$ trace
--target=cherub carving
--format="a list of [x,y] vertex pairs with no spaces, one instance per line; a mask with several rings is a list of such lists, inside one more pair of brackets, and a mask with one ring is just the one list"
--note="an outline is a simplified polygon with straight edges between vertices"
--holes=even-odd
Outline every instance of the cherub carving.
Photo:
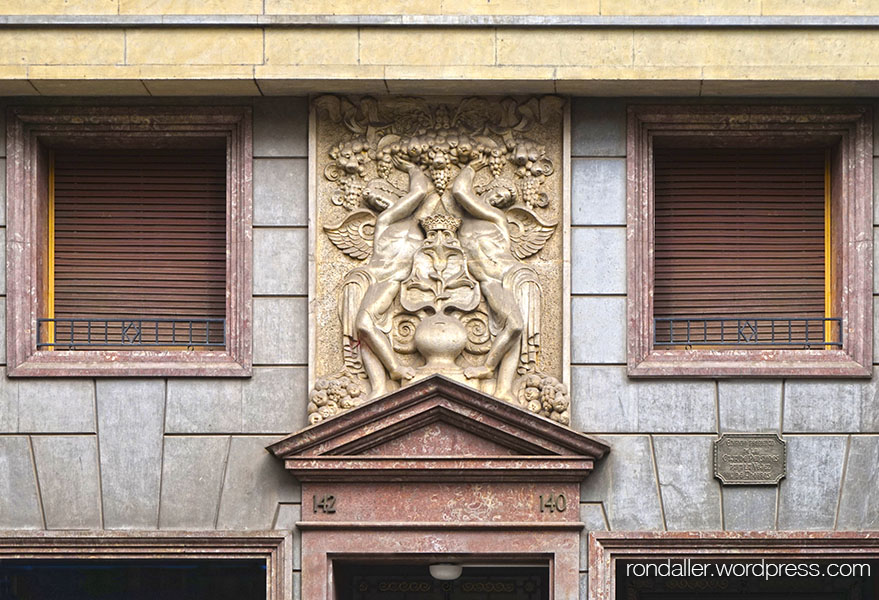
[[513,401],[513,382],[517,373],[534,370],[539,347],[541,290],[537,275],[532,268],[519,260],[540,250],[556,226],[543,223],[526,209],[510,209],[515,237],[508,223],[508,216],[502,209],[516,202],[515,186],[492,185],[480,196],[474,191],[473,182],[475,171],[489,162],[481,157],[462,168],[452,185],[452,197],[466,214],[461,225],[460,237],[470,272],[479,283],[482,294],[490,310],[493,323],[498,330],[483,364],[466,368],[463,374],[470,379],[496,378],[494,395]]
[[[322,227],[327,237],[318,238],[316,292],[322,300],[316,305],[318,332],[315,350],[323,361],[315,383],[314,420],[383,394],[411,381],[437,372],[511,401],[516,399],[547,414],[564,413],[550,398],[559,374],[560,346],[555,330],[541,345],[541,319],[554,324],[561,319],[558,302],[548,303],[542,318],[542,294],[559,289],[559,273],[553,271],[561,253],[561,243],[553,238],[562,209],[552,161],[557,160],[562,100],[557,98],[505,99],[465,98],[455,102],[432,102],[419,97],[384,100],[324,96],[315,100],[318,128],[318,168],[326,177],[318,182],[318,223],[345,214],[335,225]],[[347,400],[337,398],[342,388],[361,391]],[[339,265],[337,249],[358,263]],[[539,376],[543,386],[523,383],[529,376]],[[539,405],[530,402],[535,394],[542,396]],[[332,322],[337,309],[341,323]],[[322,261],[333,266],[322,270]]]
[[[386,333],[390,330],[389,310],[399,294],[401,283],[410,273],[413,255],[425,239],[418,222],[422,215],[422,205],[430,189],[430,181],[420,169],[395,154],[395,165],[409,173],[409,191],[399,199],[382,186],[367,187],[363,195],[365,200],[379,215],[374,218],[369,210],[355,211],[336,227],[329,227],[325,229],[332,242],[350,257],[361,259],[371,254],[367,263],[350,271],[343,283],[339,310],[346,347],[346,363],[356,362],[358,353],[371,386],[370,398],[388,393],[388,380],[408,380],[416,376],[413,368],[401,364]],[[367,236],[372,230],[372,240]]]

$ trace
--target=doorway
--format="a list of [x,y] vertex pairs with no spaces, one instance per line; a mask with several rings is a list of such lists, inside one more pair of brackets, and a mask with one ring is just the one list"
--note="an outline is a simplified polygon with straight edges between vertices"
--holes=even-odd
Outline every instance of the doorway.
[[431,576],[428,564],[395,564],[335,563],[333,573],[336,582],[337,600],[549,600],[550,571],[548,566],[524,566],[520,565],[498,566],[464,565],[460,578],[448,581],[438,580]]

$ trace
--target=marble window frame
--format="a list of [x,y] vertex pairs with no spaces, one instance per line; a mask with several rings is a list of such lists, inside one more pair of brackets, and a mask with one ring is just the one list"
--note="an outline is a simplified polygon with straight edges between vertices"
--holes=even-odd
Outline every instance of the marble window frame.
[[588,582],[589,598],[596,600],[616,600],[616,563],[621,560],[652,561],[668,559],[678,562],[688,559],[700,562],[723,560],[743,561],[764,559],[773,561],[794,560],[808,561],[837,559],[844,560],[879,559],[879,540],[874,532],[787,531],[771,532],[744,532],[721,531],[717,532],[591,532],[588,539]]
[[195,532],[191,531],[0,531],[0,560],[7,559],[122,560],[126,559],[149,560],[179,560],[254,559],[266,561],[266,600],[286,600],[293,597],[293,534],[285,531],[248,531],[244,532],[222,531]]
[[[872,172],[872,110],[862,105],[765,105],[631,105],[628,112],[627,155],[627,368],[631,377],[683,376],[704,377],[763,376],[805,376],[870,377],[872,369],[872,247],[873,243]],[[653,259],[654,211],[652,152],[656,138],[671,139],[684,146],[691,140],[711,139],[713,143],[751,143],[773,145],[814,142],[834,148],[831,200],[834,213],[832,244],[834,265],[838,272],[836,311],[843,320],[843,347],[839,349],[750,349],[743,347],[724,349],[674,348],[653,348]]]
[[[91,107],[32,106],[10,108],[7,115],[7,346],[8,376],[249,376],[252,371],[252,137],[252,109],[244,106],[154,107]],[[36,319],[42,314],[43,292],[38,271],[43,255],[47,176],[41,145],[48,141],[73,145],[95,138],[110,139],[121,144],[151,144],[204,136],[225,138],[227,150],[226,245],[226,318],[227,344],[223,350],[156,350],[134,348],[130,350],[37,350],[35,335]]]

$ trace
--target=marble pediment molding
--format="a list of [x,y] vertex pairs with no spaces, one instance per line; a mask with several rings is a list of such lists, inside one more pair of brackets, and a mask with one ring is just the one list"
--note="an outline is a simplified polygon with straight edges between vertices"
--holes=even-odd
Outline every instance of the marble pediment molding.
[[440,375],[434,375],[297,432],[267,448],[299,481],[544,481],[567,482],[582,481],[592,470],[596,462],[611,449],[602,441],[567,428],[551,420]]

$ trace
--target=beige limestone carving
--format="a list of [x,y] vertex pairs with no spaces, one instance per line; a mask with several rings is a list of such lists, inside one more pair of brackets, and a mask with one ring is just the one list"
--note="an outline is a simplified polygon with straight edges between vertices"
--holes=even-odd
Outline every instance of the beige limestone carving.
[[309,405],[309,419],[313,423],[432,374],[440,373],[565,424],[569,423],[569,396],[561,380],[562,266],[562,182],[553,165],[561,163],[562,100],[558,98],[496,99],[349,98],[326,96],[315,99],[317,172],[323,174],[316,187],[317,220],[314,309],[316,378]]

